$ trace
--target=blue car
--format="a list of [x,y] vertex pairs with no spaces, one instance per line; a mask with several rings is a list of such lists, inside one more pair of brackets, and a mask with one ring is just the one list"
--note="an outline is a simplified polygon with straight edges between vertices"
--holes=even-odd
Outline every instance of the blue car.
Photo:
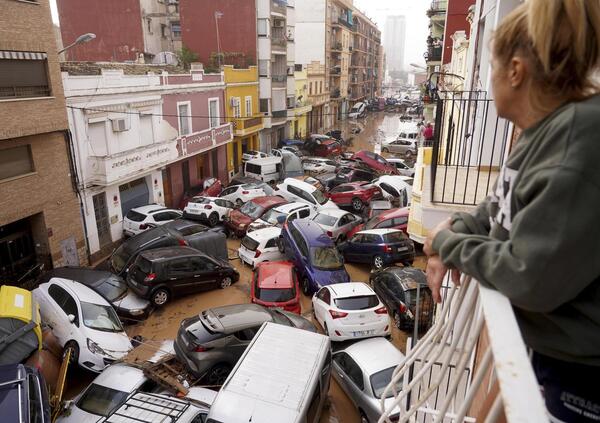
[[48,391],[47,393],[46,383],[41,373],[38,369],[20,364],[5,364],[0,366],[0,413],[2,422],[37,423],[50,423],[51,419]]
[[336,283],[349,282],[350,278],[345,269],[343,257],[339,253],[330,237],[328,237],[318,224],[312,221],[300,219],[287,222],[283,227],[279,244],[280,250],[294,263],[299,275],[301,288],[305,295],[311,295],[323,286]]
[[412,265],[415,257],[415,250],[413,241],[408,238],[402,231],[393,229],[374,229],[370,230],[364,230],[356,233],[352,238],[338,246],[346,261],[360,263],[372,263],[374,268],[380,269],[387,265],[400,262],[407,266]]

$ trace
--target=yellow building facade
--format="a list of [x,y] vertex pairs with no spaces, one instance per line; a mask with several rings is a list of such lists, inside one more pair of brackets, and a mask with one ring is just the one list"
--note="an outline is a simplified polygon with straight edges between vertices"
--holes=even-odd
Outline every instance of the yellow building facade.
[[263,128],[263,120],[259,108],[259,90],[258,71],[256,66],[251,66],[246,69],[237,69],[227,64],[223,69],[226,86],[225,95],[225,110],[229,121],[233,123],[234,137],[233,141],[227,145],[227,166],[230,177],[241,170],[242,154],[249,150],[259,150],[259,133]]
[[294,74],[295,82],[295,90],[296,102],[294,110],[293,108],[294,118],[292,122],[291,120],[290,133],[295,139],[304,139],[309,135],[308,126],[308,113],[312,110],[312,106],[308,103],[308,77],[306,69],[296,70]]

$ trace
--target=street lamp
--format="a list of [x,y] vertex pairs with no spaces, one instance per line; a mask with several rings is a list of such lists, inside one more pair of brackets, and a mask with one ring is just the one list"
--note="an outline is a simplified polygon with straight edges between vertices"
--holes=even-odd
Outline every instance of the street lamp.
[[73,43],[58,51],[58,55],[73,47],[80,44],[86,43],[96,38],[96,35],[93,33],[85,33],[87,34],[80,35]]

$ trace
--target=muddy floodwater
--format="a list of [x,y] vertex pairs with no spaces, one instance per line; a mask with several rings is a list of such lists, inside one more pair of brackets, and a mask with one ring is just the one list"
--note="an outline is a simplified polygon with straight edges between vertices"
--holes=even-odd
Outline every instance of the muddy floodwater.
[[[153,312],[147,320],[125,328],[130,337],[140,335],[149,342],[156,341],[171,340],[175,338],[182,319],[199,314],[202,310],[213,307],[250,302],[250,284],[252,272],[248,266],[242,265],[237,256],[239,240],[229,239],[228,245],[231,262],[241,274],[239,282],[224,290],[215,290],[175,299],[164,307]],[[367,115],[369,117],[353,122],[344,122],[340,127],[343,131],[345,137],[353,137],[352,146],[348,149],[355,151],[362,149],[372,150],[382,139],[396,135],[399,131],[400,125],[398,115],[380,113]],[[360,421],[356,408],[332,377],[328,400],[322,414],[321,423],[354,422]],[[67,399],[76,395],[92,381],[95,375],[80,369],[72,369],[67,378]],[[346,268],[353,281],[368,282],[370,266],[364,265],[347,264]],[[392,326],[392,341],[402,352],[406,350],[407,333],[398,330]],[[312,321],[311,299],[302,295],[302,315]],[[424,269],[425,265],[424,256],[416,257],[414,266]],[[360,134],[351,134],[351,129],[357,126],[361,128]],[[322,328],[316,325],[322,333]]]

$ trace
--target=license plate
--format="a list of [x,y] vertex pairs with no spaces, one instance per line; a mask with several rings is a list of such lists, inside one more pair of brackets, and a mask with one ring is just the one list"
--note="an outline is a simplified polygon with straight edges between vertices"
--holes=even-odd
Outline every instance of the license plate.
[[364,331],[358,331],[352,332],[354,337],[364,336],[374,334],[374,330],[366,330]]
[[399,246],[398,251],[407,251],[408,249],[408,247],[400,247]]

